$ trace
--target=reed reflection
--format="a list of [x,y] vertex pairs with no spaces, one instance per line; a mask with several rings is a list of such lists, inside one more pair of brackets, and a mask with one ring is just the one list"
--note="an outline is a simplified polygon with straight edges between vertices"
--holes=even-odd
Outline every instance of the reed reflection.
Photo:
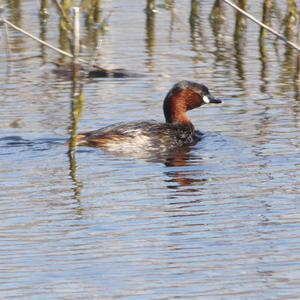
[[284,34],[288,40],[293,40],[297,31],[297,27],[299,24],[299,14],[297,4],[297,0],[287,0],[287,9],[286,16],[284,20]]
[[[265,28],[261,27],[260,28],[259,43],[259,47],[261,66],[260,76],[262,83],[260,86],[260,90],[263,94],[267,92],[267,86],[268,82],[267,77],[267,64],[268,58],[267,51],[265,43],[265,40],[267,32]],[[271,12],[273,8],[274,4],[274,0],[264,0],[263,3],[263,7],[262,22],[266,25],[270,26]]]
[[225,6],[223,1],[221,0],[215,0],[214,4],[213,5],[212,10],[210,14],[210,20],[214,20],[217,21],[216,24],[217,25],[221,26],[225,19],[225,15],[224,10],[225,12]]
[[19,27],[22,27],[22,15],[23,15],[21,11],[21,0],[9,0],[11,1],[7,1],[7,7],[9,11],[9,18],[11,22]]
[[[291,41],[293,41],[295,38],[297,31],[297,27],[299,24],[299,14],[296,2],[296,0],[288,0],[287,3],[287,9],[286,16],[284,19],[284,34],[287,39]],[[292,48],[290,47],[286,47],[285,60],[285,66],[289,69],[292,65],[293,56],[294,52]]]
[[[264,0],[263,3],[262,24],[263,23],[266,25],[270,26],[271,13],[273,8],[274,8],[274,0]],[[260,38],[259,36],[260,41],[264,39],[266,37],[267,31],[264,27],[260,27]]]
[[[23,27],[23,15],[21,7],[21,3],[22,4],[20,0],[12,0],[7,2],[8,14],[9,21],[15,25],[21,28]],[[11,51],[14,52],[22,52],[26,49],[24,47],[26,39],[25,37],[24,39],[24,35],[16,35],[13,40],[8,41],[13,44],[13,47],[11,47]]]
[[[55,4],[56,2],[57,9],[60,15],[59,30],[59,41],[60,49],[62,50],[70,53],[71,51],[70,35],[72,31],[72,27],[70,19],[70,10],[72,6],[72,2],[71,1],[63,0],[61,2],[61,4],[56,0]],[[60,61],[62,64],[66,62],[66,57],[62,54]]]
[[[296,70],[294,78],[295,92],[295,100],[300,101],[300,53],[297,53],[296,64]],[[298,45],[300,45],[300,25],[298,28]]]
[[[296,69],[294,77],[294,84],[295,96],[295,100],[300,101],[300,53],[299,51],[296,55]],[[297,35],[297,44],[300,45],[300,10],[298,16],[298,21],[299,23]],[[297,115],[297,120],[300,119],[299,117],[300,109],[296,108],[295,113],[296,117]],[[297,128],[299,128],[300,126],[300,122],[297,122]]]
[[[40,28],[40,39],[44,41],[47,41],[47,34],[48,16],[49,16],[48,11],[48,0],[41,0],[40,13],[39,12]],[[47,55],[46,46],[42,44],[40,44],[41,50],[42,59],[44,64],[47,62]]]
[[73,58],[72,61],[72,79],[71,102],[71,122],[70,131],[69,152],[68,150],[70,165],[70,175],[72,180],[74,184],[74,195],[75,199],[80,200],[81,182],[77,178],[76,148],[77,146],[76,138],[79,119],[81,115],[84,101],[83,88],[84,81],[81,78],[81,68],[78,60],[80,52],[80,33],[79,26],[80,20],[79,9],[74,10],[73,24],[72,49]]
[[205,52],[202,47],[204,38],[203,35],[202,24],[200,16],[200,4],[198,0],[191,0],[191,7],[189,19],[190,27],[192,50],[196,54],[193,58],[193,63],[196,64],[204,59],[202,53]]
[[40,15],[41,15],[45,17],[49,16],[48,15],[48,0],[41,0],[40,11]]
[[227,43],[225,38],[227,34],[226,29],[225,18],[226,20],[224,9],[225,9],[223,1],[219,0],[216,0],[213,7],[212,11],[210,15],[210,25],[214,36],[215,44],[215,49],[214,53],[215,57],[215,67],[219,65],[220,62],[223,62],[223,65],[230,74],[231,60],[231,52],[232,46]]
[[165,4],[164,7],[168,10],[169,10],[171,14],[169,30],[169,41],[171,44],[172,40],[173,26],[174,26],[176,15],[175,4],[175,0],[165,0]]
[[71,113],[70,122],[71,124],[69,129],[70,133],[69,147],[68,154],[70,167],[69,165],[69,173],[74,185],[74,197],[76,200],[80,200],[80,193],[82,184],[77,178],[76,146],[76,140],[78,124],[83,108],[84,103],[83,86],[80,81],[80,67],[77,63],[73,63],[72,76],[71,104]]
[[279,83],[280,93],[285,93],[293,90],[294,88],[294,79],[298,71],[297,70],[297,59],[298,53],[295,53],[294,49],[288,46],[286,46],[284,57],[280,71],[280,75],[278,79]]
[[[295,41],[296,34],[298,36],[297,41],[299,46],[300,39],[300,35],[299,20],[300,18],[296,0],[288,0],[287,3],[287,9],[286,16],[284,20],[285,27],[284,32],[285,35],[288,40]],[[298,82],[299,74],[299,53],[295,51],[290,47],[286,47],[286,51],[284,57],[285,57],[283,65],[285,71],[283,75],[288,79],[290,79],[289,75],[292,75],[293,88],[295,88],[295,96],[298,100],[299,80]]]
[[267,77],[268,70],[267,69],[267,63],[268,59],[267,52],[264,39],[260,39],[259,44],[260,59],[261,63],[260,77],[261,81],[260,90],[262,93],[267,93],[267,86],[268,82]]
[[87,45],[89,45],[93,50],[97,47],[99,39],[100,39],[100,34],[104,32],[106,20],[101,21],[101,7],[102,1],[100,0],[94,0],[86,1],[86,0],[82,2],[82,8],[85,12],[85,23],[87,30],[87,41],[83,43]]
[[[246,24],[246,19],[242,14],[237,11],[236,12],[236,17],[234,34],[235,50],[236,66],[237,74],[239,78],[239,80],[237,83],[240,88],[244,90],[245,73],[244,66],[244,61],[243,61],[245,54],[244,55],[245,39]],[[246,11],[247,9],[247,1],[245,0],[239,0],[238,2],[238,6],[242,9]]]
[[155,65],[155,61],[154,57],[155,53],[156,38],[155,33],[155,1],[148,0],[147,2],[147,6],[145,11],[146,13],[146,42],[146,48],[148,56],[148,58],[146,64],[149,71],[154,71]]

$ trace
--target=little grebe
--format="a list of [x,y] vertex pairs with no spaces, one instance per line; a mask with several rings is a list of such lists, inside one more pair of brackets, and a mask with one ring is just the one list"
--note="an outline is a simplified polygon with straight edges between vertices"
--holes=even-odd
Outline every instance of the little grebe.
[[76,138],[78,145],[82,145],[98,147],[113,151],[123,151],[156,150],[166,150],[182,146],[194,145],[200,140],[201,133],[195,130],[186,112],[195,108],[199,107],[204,104],[213,103],[222,103],[222,101],[211,96],[207,87],[204,85],[189,81],[180,81],[171,88],[164,100],[163,107],[166,123],[160,123],[153,121],[132,122],[126,123],[119,123],[99,129],[94,131],[78,134]]

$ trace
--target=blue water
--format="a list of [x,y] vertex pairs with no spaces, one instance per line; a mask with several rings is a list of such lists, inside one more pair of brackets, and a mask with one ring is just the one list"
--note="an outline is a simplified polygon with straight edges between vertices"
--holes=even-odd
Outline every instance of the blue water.
[[[123,155],[85,147],[78,148],[74,159],[70,159],[67,143],[71,121],[72,84],[70,80],[53,72],[58,55],[50,50],[43,52],[39,45],[15,31],[9,30],[12,63],[8,63],[2,42],[0,57],[1,98],[0,113],[0,299],[298,299],[300,291],[300,235],[299,126],[300,122],[299,87],[296,80],[295,53],[290,53],[280,41],[274,46],[272,36],[265,39],[266,57],[262,58],[258,40],[258,27],[249,22],[242,42],[233,42],[235,13],[226,6],[227,18],[219,33],[215,35],[208,18],[213,1],[201,1],[194,28],[189,23],[191,2],[177,0],[172,10],[166,9],[162,1],[158,1],[158,11],[154,17],[154,29],[146,26],[145,3],[136,0],[127,3],[120,1],[103,1],[101,15],[108,18],[108,31],[101,33],[102,45],[96,62],[107,68],[123,68],[142,75],[134,78],[99,78],[87,80],[83,87],[84,107],[78,126],[79,131],[86,131],[117,122],[150,119],[163,120],[162,101],[169,88],[178,80],[187,79],[206,84],[214,95],[224,98],[224,104],[202,107],[189,113],[194,125],[204,133],[203,139],[195,146],[166,155],[141,154]],[[20,4],[20,9],[11,9],[8,1],[4,1],[4,16],[35,35],[41,35],[38,6],[34,0]],[[45,24],[47,41],[60,47],[57,10],[50,4],[48,20]],[[89,57],[93,41],[82,20],[83,56]],[[262,1],[258,6],[248,4],[250,12],[260,18]],[[46,53],[43,57],[17,60]],[[284,1],[279,1],[280,8],[285,11]]]

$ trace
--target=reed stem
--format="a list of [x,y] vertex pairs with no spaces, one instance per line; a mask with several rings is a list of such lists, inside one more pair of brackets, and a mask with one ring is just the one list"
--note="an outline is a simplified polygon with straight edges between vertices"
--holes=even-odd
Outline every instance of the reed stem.
[[156,9],[156,5],[155,0],[147,0],[146,12],[147,14],[151,14],[155,13]]
[[73,7],[73,11],[74,15],[73,20],[73,57],[74,63],[78,63],[78,59],[80,51],[80,8],[78,7]]
[[295,36],[296,32],[296,28],[299,23],[298,24],[299,18],[299,14],[297,6],[296,0],[287,0],[287,12],[286,16],[284,20],[285,27],[284,34],[285,35],[287,39],[292,40]]
[[[272,0],[264,0],[263,5],[262,22],[264,24],[268,26],[270,25],[270,20],[271,10],[274,4],[274,1]],[[266,30],[264,27],[260,27],[260,41],[264,38],[266,34]]]
[[46,16],[48,15],[48,0],[41,0],[40,13],[41,15]]

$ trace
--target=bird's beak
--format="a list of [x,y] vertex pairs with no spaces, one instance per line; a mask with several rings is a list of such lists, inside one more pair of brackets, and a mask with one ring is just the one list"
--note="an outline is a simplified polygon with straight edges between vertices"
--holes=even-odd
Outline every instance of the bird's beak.
[[203,96],[203,101],[208,104],[211,103],[217,104],[222,103],[224,102],[220,99],[215,98],[209,94],[210,95],[207,95]]

